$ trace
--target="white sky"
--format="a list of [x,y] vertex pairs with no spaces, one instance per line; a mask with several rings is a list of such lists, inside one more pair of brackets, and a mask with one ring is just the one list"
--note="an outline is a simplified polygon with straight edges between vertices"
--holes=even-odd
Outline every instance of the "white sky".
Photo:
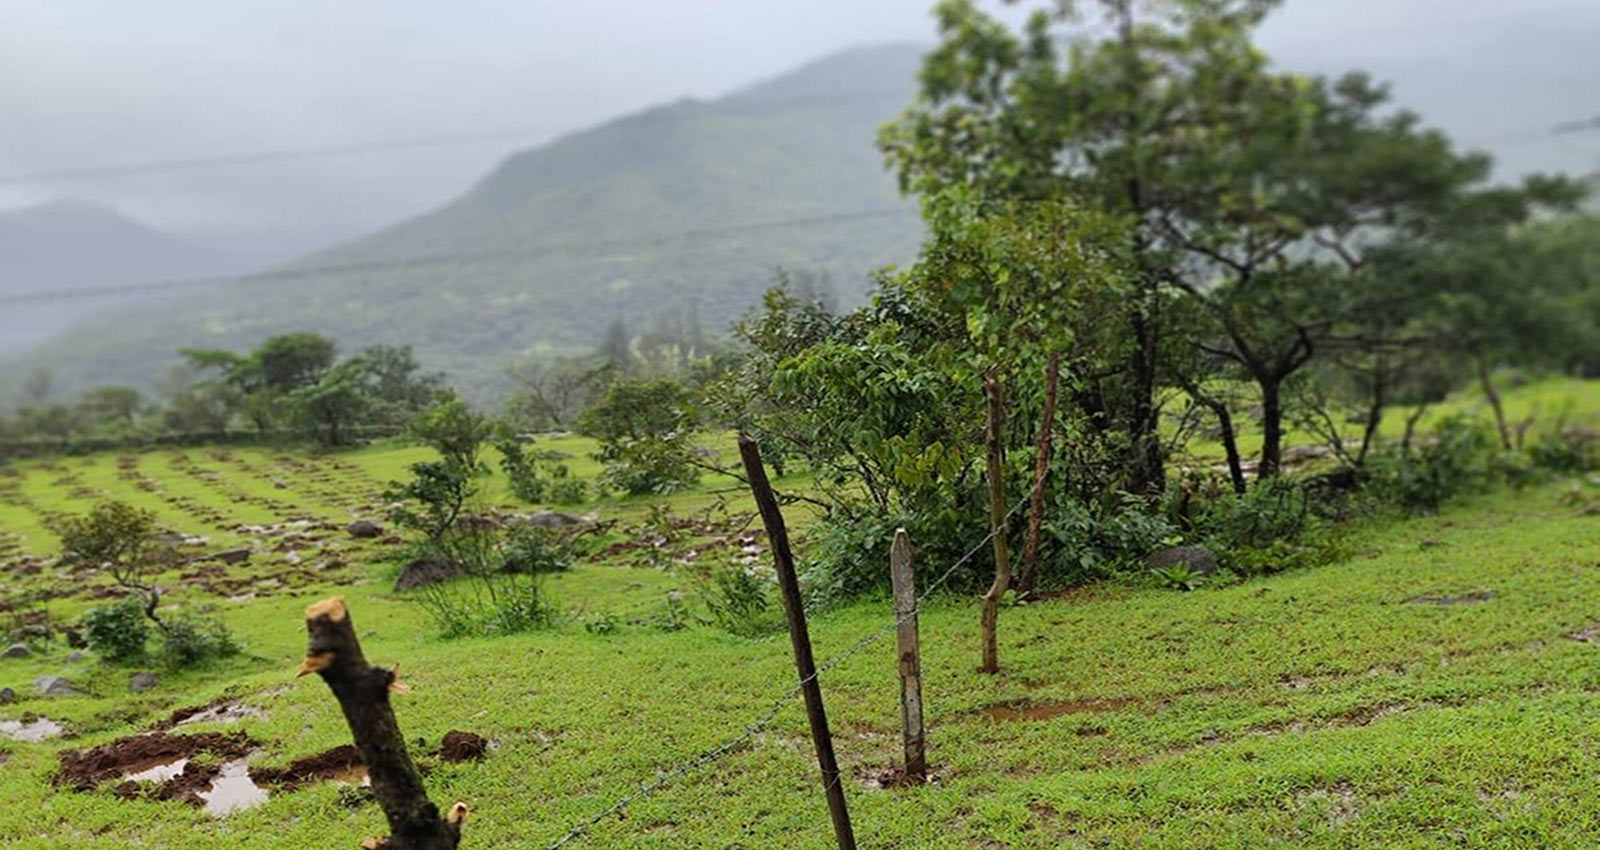
[[[242,248],[289,252],[337,241],[419,212],[457,195],[509,151],[641,107],[690,95],[710,98],[838,48],[880,41],[933,41],[926,0],[437,0],[0,0],[0,175],[469,132],[528,129],[527,141],[503,140],[454,147],[65,182],[0,186],[0,209],[67,196],[104,200],[159,227]],[[1541,134],[1553,122],[1600,113],[1600,2],[1593,0],[1291,0],[1262,33],[1263,44],[1286,65],[1324,70],[1359,64],[1399,81],[1398,94],[1439,124],[1474,128],[1464,141],[1516,148],[1539,162],[1564,155],[1563,168],[1600,161],[1600,132],[1553,142]],[[1515,95],[1483,98],[1495,80],[1512,72],[1544,81]],[[1575,66],[1571,44],[1592,45]]]

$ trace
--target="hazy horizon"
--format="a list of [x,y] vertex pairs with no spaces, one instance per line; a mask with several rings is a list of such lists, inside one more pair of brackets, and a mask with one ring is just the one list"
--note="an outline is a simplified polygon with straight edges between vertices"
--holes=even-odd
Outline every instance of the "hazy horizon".
[[[799,4],[762,0],[731,9],[703,0],[667,4],[628,0],[579,5],[536,2],[511,7],[474,1],[443,10],[416,3],[340,5],[253,0],[221,6],[162,0],[137,5],[84,0],[45,7],[6,7],[0,14],[5,57],[0,102],[19,129],[0,140],[0,176],[463,134],[514,132],[466,144],[78,179],[0,182],[0,211],[63,199],[103,202],[156,229],[254,259],[283,258],[355,237],[425,211],[457,196],[509,154],[639,109],[688,97],[714,98],[842,48],[892,41],[933,43],[929,0],[888,0],[865,7],[836,0]],[[1290,1],[1265,25],[1260,40],[1282,65],[1320,72],[1360,66],[1396,83],[1397,100],[1455,133],[1463,145],[1493,147],[1513,172],[1531,167],[1584,170],[1600,158],[1600,134],[1550,137],[1550,124],[1600,114],[1600,97],[1585,105],[1568,86],[1484,104],[1476,97],[1507,63],[1557,82],[1591,80],[1600,74],[1600,51],[1586,67],[1540,49],[1548,38],[1583,39],[1600,33],[1600,8],[1574,0],[1545,0],[1512,8],[1485,0],[1327,3]],[[1466,67],[1442,67],[1438,56],[1473,57]],[[1486,113],[1504,127],[1501,133],[1481,131]]]

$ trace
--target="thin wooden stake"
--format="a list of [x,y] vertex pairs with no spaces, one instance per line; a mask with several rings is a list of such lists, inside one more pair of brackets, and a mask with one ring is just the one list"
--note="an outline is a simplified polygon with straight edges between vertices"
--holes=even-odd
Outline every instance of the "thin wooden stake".
[[810,729],[839,850],[855,850],[856,846],[840,775],[827,722],[806,622],[804,608],[784,520],[776,497],[767,478],[758,445],[747,436],[741,434],[738,443],[750,487],[767,532],[786,614],[797,673],[804,699]]
[[1042,528],[1042,518],[1044,510],[1045,484],[1052,452],[1054,419],[1056,410],[1059,369],[1059,353],[1052,352],[1048,358],[1046,368],[1046,397],[1037,441],[1035,469],[1027,540],[1017,584],[1019,597],[1026,598],[1032,595],[1036,579],[1037,558]]
[[986,437],[991,532],[995,563],[994,581],[984,597],[981,626],[982,632],[982,664],[978,671],[985,673],[998,673],[997,622],[1000,602],[1010,583],[1009,555],[1004,530],[1006,510],[1003,476],[1004,460],[1002,426],[1004,420],[1002,390],[996,367],[990,367],[985,382],[987,413]]
[[907,532],[902,528],[896,530],[891,552],[891,576],[893,588],[893,606],[897,627],[905,767],[905,777],[926,781],[927,769],[920,674],[920,647],[917,615],[918,605],[914,577],[912,552]]

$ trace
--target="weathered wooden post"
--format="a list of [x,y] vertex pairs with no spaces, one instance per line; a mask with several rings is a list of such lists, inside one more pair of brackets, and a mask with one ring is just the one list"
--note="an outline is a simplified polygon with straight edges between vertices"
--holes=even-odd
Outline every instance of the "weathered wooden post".
[[805,618],[804,608],[784,520],[777,500],[766,475],[758,445],[746,435],[740,434],[738,444],[750,487],[767,532],[787,618],[794,658],[837,843],[841,850],[855,850],[856,846],[840,775],[828,726]]
[[1007,514],[1003,480],[1004,453],[1002,428],[1004,421],[1002,388],[997,368],[990,366],[985,381],[987,408],[986,439],[991,537],[995,561],[994,581],[984,596],[981,624],[982,638],[982,663],[978,671],[985,673],[998,673],[997,624],[1000,603],[1010,583],[1009,557],[1005,532]]
[[912,552],[907,532],[902,528],[896,530],[891,552],[891,576],[893,588],[893,606],[897,627],[905,765],[904,770],[906,777],[926,782],[927,767],[921,693],[919,629],[917,617],[918,604],[914,578]]
[[297,675],[317,673],[327,684],[340,705],[369,776],[373,793],[385,815],[392,834],[385,838],[367,838],[362,845],[370,850],[453,850],[459,844],[461,828],[467,813],[466,804],[457,802],[444,817],[426,795],[421,776],[411,758],[389,702],[389,692],[400,689],[395,671],[371,666],[364,657],[343,599],[335,597],[307,606],[305,617],[309,637],[307,653]]

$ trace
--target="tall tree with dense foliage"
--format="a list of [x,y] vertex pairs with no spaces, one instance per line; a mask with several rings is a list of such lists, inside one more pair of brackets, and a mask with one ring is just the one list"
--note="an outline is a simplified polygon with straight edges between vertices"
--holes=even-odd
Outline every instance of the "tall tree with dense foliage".
[[[1121,369],[1106,377],[1109,420],[1131,436],[1129,489],[1152,491],[1162,480],[1157,395],[1164,359],[1191,356],[1194,346],[1233,363],[1259,390],[1263,437],[1259,472],[1271,476],[1281,467],[1284,383],[1340,338],[1362,304],[1388,296],[1367,267],[1368,254],[1387,243],[1440,239],[1464,217],[1502,228],[1525,217],[1534,204],[1568,205],[1578,193],[1564,180],[1531,179],[1519,189],[1489,187],[1488,157],[1457,153],[1443,134],[1422,129],[1415,114],[1386,110],[1387,92],[1358,73],[1331,80],[1276,71],[1252,41],[1252,32],[1276,4],[1270,0],[1167,0],[1150,4],[1100,0],[1093,16],[1067,2],[1032,12],[1020,33],[981,11],[973,0],[946,0],[935,9],[943,39],[924,64],[921,97],[881,138],[907,189],[925,195],[959,184],[988,198],[1033,201],[1068,197],[1111,216],[1124,230],[1139,292],[1128,300],[1122,323],[1133,344]],[[1211,321],[1199,339],[1171,339],[1169,316],[1174,298],[1193,300]]]

